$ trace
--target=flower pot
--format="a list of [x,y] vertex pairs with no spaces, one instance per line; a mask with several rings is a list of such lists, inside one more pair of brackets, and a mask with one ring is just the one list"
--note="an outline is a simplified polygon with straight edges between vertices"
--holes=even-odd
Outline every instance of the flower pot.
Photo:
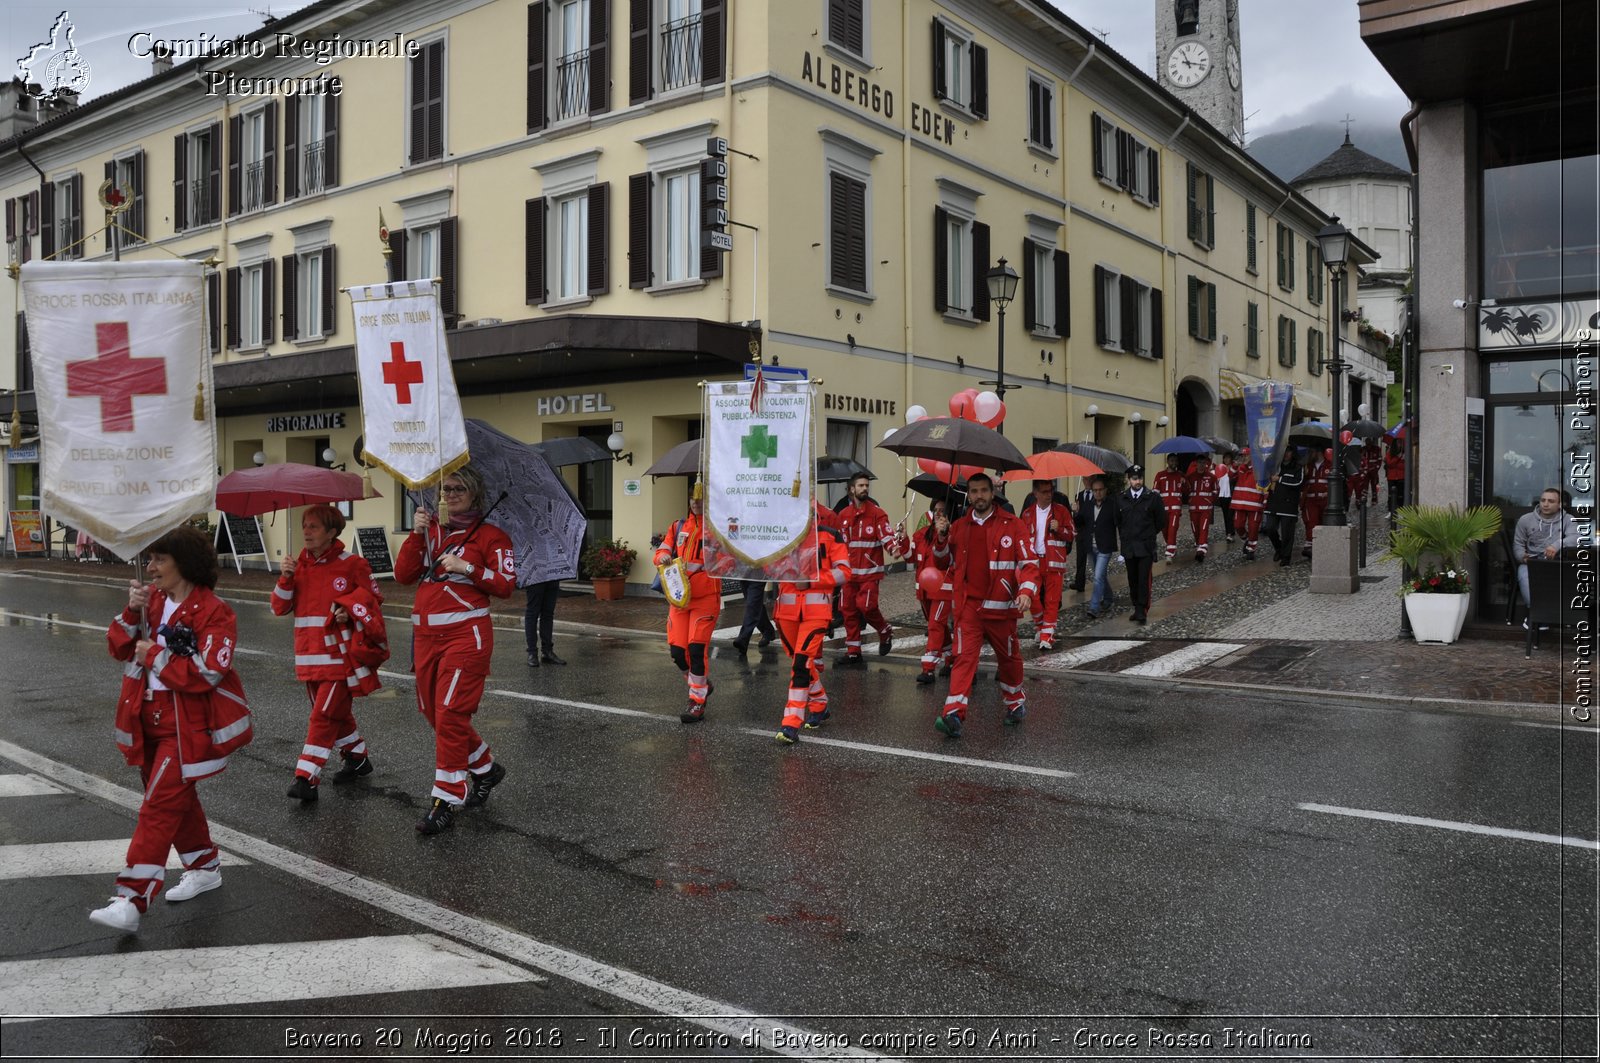
[[611,577],[595,577],[592,581],[596,599],[604,601],[619,600],[624,596],[625,576],[620,575]]
[[1452,643],[1458,639],[1468,611],[1470,595],[1465,593],[1448,594],[1428,593],[1411,593],[1404,597],[1405,608],[1417,643]]

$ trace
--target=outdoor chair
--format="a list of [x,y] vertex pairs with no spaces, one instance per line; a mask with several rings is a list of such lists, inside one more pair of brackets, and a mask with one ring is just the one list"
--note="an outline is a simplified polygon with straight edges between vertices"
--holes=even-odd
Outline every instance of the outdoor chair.
[[1531,658],[1532,650],[1539,645],[1540,627],[1576,627],[1585,623],[1592,632],[1596,614],[1596,569],[1593,561],[1530,559],[1529,564],[1529,600],[1525,646],[1525,658]]

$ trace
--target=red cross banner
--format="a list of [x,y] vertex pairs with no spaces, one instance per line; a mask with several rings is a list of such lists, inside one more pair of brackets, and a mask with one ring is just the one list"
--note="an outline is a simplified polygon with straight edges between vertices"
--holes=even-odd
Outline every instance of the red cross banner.
[[187,261],[30,262],[21,267],[21,293],[31,351],[41,431],[41,507],[47,516],[87,533],[116,554],[131,558],[166,531],[213,508],[217,469],[212,370],[206,334],[203,264]]
[[446,343],[445,326],[432,281],[418,280],[349,288],[356,325],[356,344],[364,434],[364,460],[388,471],[407,487],[416,490],[467,464],[469,455],[465,425]]
[[800,556],[813,520],[812,390],[810,382],[763,382],[764,395],[754,403],[755,381],[712,382],[705,385],[705,446],[706,450],[705,523],[708,532],[704,546],[707,569],[720,575],[761,579],[810,579],[816,574],[815,555]]

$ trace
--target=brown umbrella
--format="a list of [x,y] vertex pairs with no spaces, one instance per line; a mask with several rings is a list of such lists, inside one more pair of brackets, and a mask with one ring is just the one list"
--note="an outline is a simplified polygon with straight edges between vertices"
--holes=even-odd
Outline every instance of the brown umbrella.
[[672,448],[646,470],[645,474],[653,477],[666,476],[697,476],[701,468],[701,439],[693,439]]
[[902,456],[925,457],[958,465],[968,465],[1005,471],[1030,468],[1027,457],[1003,435],[978,423],[954,417],[930,417],[912,423],[896,431],[880,443],[879,447]]

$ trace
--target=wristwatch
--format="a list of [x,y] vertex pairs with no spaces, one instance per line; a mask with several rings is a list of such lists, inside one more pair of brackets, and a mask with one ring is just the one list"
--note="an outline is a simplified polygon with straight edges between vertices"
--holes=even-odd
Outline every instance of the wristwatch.
[[470,578],[475,576],[477,570],[475,564],[468,563],[466,570],[466,574]]

